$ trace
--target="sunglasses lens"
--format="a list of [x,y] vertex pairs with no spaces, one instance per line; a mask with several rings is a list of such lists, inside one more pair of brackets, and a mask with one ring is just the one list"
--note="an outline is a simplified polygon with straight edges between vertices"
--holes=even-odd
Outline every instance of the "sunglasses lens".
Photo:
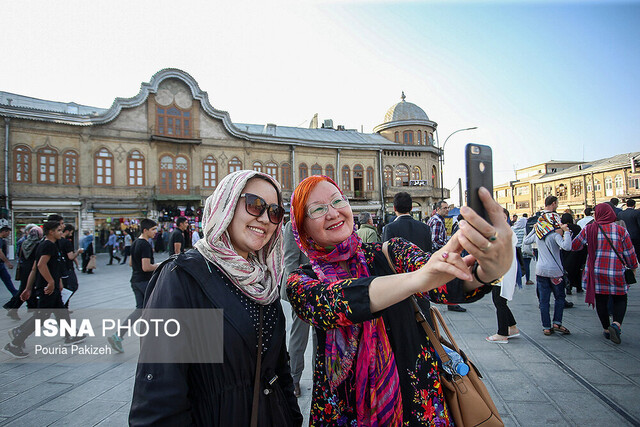
[[255,195],[251,194],[247,194],[245,197],[246,209],[248,213],[252,215],[257,217],[261,216],[266,208],[266,202],[261,198]]
[[271,205],[269,208],[268,213],[269,219],[272,223],[276,224],[280,223],[284,215],[284,210],[281,206],[275,205]]

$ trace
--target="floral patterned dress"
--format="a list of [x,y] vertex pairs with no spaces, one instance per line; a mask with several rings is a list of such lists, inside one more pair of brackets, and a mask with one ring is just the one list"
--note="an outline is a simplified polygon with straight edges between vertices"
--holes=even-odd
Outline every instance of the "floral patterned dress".
[[[310,420],[311,426],[357,426],[354,372],[334,390],[330,389],[325,368],[325,330],[362,322],[378,317],[383,317],[398,371],[403,408],[403,426],[452,426],[453,422],[448,413],[439,377],[437,356],[422,327],[418,325],[409,298],[377,313],[371,313],[368,286],[376,276],[394,274],[382,251],[382,243],[370,243],[362,246],[370,273],[370,277],[358,279],[347,279],[328,284],[319,281],[310,266],[305,266],[293,272],[288,278],[287,289],[289,300],[298,316],[315,327],[317,334],[317,346]],[[453,304],[476,301],[491,291],[491,286],[483,286],[470,293],[464,293],[461,282],[456,279],[446,285],[431,291],[426,295],[416,295],[423,310],[428,310],[429,300],[438,303]],[[389,255],[397,273],[415,271],[427,262],[429,255],[404,239],[390,239],[389,244]]]

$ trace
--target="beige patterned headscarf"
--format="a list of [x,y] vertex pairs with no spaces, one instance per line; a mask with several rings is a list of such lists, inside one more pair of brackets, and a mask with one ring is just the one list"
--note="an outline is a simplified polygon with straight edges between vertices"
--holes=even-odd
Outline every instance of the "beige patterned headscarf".
[[227,229],[233,218],[238,201],[249,179],[256,177],[263,178],[274,185],[280,195],[281,190],[280,184],[270,176],[256,171],[242,170],[228,175],[221,181],[212,195],[207,199],[203,215],[203,221],[204,227],[203,238],[196,242],[195,247],[206,259],[214,264],[224,272],[231,281],[248,297],[260,304],[267,305],[279,299],[279,291],[278,286],[282,272],[281,265],[283,254],[280,224],[276,228],[274,234],[264,247],[255,253],[250,253],[247,260],[239,255],[233,247]]

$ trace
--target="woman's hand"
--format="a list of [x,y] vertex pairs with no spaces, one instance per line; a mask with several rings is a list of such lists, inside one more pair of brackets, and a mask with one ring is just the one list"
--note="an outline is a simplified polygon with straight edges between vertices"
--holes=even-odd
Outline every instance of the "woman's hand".
[[30,297],[31,295],[31,291],[30,289],[26,289],[21,293],[20,298],[22,302],[26,302]]
[[414,273],[418,276],[421,284],[419,292],[425,292],[442,286],[456,277],[467,282],[473,280],[469,267],[468,260],[463,259],[460,255],[463,249],[458,239],[458,232],[451,237],[444,247],[432,254],[428,262]]
[[464,260],[468,264],[472,264],[476,259],[479,265],[477,272],[478,277],[484,282],[489,282],[501,277],[509,270],[514,254],[514,249],[512,243],[512,231],[504,217],[503,209],[497,202],[492,199],[488,190],[482,187],[479,191],[479,196],[487,212],[492,224],[490,224],[482,218],[472,209],[466,206],[461,208],[461,213],[465,219],[460,222],[460,231],[453,236],[458,236],[459,244],[471,255]]

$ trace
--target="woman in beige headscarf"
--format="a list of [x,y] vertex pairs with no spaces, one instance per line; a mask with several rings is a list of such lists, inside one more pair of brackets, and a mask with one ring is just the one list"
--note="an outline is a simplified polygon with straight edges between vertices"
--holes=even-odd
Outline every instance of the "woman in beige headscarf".
[[[294,393],[285,343],[285,320],[279,300],[280,263],[282,258],[280,223],[284,215],[279,184],[270,176],[253,171],[237,171],[225,177],[207,200],[203,216],[204,237],[196,243],[195,248],[170,259],[157,269],[147,291],[146,308],[223,309],[223,363],[146,363],[142,358],[155,342],[142,340],[141,360],[138,366],[129,421],[131,425],[253,425],[259,418],[261,426],[301,426],[302,419]],[[165,351],[186,353],[189,349],[166,346]],[[260,374],[255,376],[259,362]]]

